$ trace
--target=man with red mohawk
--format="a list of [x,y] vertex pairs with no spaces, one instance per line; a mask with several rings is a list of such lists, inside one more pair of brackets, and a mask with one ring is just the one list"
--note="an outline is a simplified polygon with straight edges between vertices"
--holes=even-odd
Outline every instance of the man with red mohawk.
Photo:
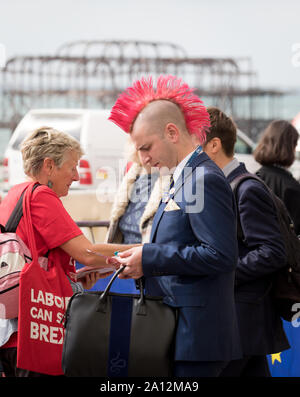
[[152,78],[141,79],[119,96],[111,112],[110,119],[129,134],[144,163],[156,167],[173,171],[173,182],[169,192],[160,205],[153,222],[150,242],[119,254],[119,263],[126,266],[120,277],[137,279],[144,276],[147,295],[164,296],[164,303],[179,308],[179,314],[174,357],[174,376],[194,377],[207,377],[218,376],[229,360],[241,358],[241,350],[234,301],[234,278],[237,255],[236,222],[234,201],[231,189],[222,172],[202,150],[201,146],[195,147],[195,142],[202,144],[205,140],[209,127],[209,116],[202,102],[189,86],[175,76],[160,76],[155,87]]

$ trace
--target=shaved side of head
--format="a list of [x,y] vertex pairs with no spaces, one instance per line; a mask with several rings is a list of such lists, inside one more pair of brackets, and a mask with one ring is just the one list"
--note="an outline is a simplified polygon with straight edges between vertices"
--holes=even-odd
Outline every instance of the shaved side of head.
[[148,134],[159,134],[163,135],[165,127],[168,123],[172,123],[176,125],[180,131],[185,134],[188,134],[184,117],[182,112],[178,106],[172,102],[168,100],[157,100],[148,104],[138,115],[133,125],[132,132],[142,124],[146,126]]

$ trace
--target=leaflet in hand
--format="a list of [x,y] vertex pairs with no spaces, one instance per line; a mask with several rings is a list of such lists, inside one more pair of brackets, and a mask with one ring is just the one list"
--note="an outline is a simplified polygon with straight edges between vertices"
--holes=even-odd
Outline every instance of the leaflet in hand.
[[100,273],[98,274],[110,273],[115,271],[115,269],[111,267],[104,268],[102,267],[88,266],[84,266],[76,271],[76,274],[73,274],[77,281],[84,277],[88,274],[95,272]]

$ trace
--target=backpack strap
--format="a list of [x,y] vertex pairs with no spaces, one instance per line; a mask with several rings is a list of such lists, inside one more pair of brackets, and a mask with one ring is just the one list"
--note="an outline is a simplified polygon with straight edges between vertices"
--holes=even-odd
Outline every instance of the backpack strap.
[[239,212],[237,192],[239,187],[243,181],[251,179],[253,180],[257,180],[266,187],[269,192],[269,189],[265,183],[257,176],[253,174],[249,173],[245,173],[238,176],[234,179],[232,181],[230,184],[232,190],[235,198],[237,213],[237,237],[244,242],[245,242],[244,234],[242,229]]
[[[22,193],[16,205],[7,222],[5,226],[5,232],[8,232],[15,233],[16,230],[21,219],[23,215],[23,199],[26,189],[22,192]],[[37,183],[32,187],[32,192],[41,184]]]

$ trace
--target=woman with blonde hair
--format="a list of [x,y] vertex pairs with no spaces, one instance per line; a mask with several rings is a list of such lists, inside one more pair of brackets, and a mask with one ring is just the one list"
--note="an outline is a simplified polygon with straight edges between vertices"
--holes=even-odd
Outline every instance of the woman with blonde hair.
[[[39,258],[51,253],[69,278],[73,288],[78,288],[78,283],[71,282],[72,275],[75,271],[74,260],[88,266],[102,266],[107,269],[106,256],[113,256],[114,252],[124,250],[130,246],[115,244],[93,244],[87,239],[63,206],[60,198],[67,195],[72,182],[79,180],[77,168],[78,162],[83,153],[78,141],[69,135],[47,127],[43,127],[36,130],[24,140],[21,147],[24,170],[30,181],[19,184],[11,188],[1,204],[0,209],[0,224],[5,225],[24,190],[35,181],[40,185],[33,191],[30,206],[33,229]],[[16,368],[17,324],[17,319],[1,320],[0,335],[0,356],[6,376],[39,376],[39,374]],[[101,277],[106,277],[111,271],[100,276],[97,272],[87,275],[82,283],[84,288],[88,289]],[[28,238],[26,232],[25,223],[22,216],[16,231],[17,235],[28,245]]]

